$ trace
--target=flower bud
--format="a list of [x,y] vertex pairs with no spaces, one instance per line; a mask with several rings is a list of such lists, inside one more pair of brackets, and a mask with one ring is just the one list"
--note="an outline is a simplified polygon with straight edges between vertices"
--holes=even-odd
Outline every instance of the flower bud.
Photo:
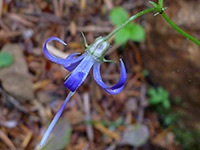
[[105,54],[108,50],[110,46],[110,45],[107,40],[106,42],[103,37],[100,37],[96,39],[94,43],[95,44],[92,44],[90,48],[88,50],[89,53],[96,58],[96,59],[101,60],[103,59]]

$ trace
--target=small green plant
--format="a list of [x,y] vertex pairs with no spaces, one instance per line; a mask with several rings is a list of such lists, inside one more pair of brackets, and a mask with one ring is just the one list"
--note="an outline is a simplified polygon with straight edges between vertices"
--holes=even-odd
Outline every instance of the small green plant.
[[99,123],[103,125],[103,126],[107,126],[111,131],[115,131],[115,130],[118,126],[123,125],[123,123],[124,121],[122,117],[119,117],[116,121],[112,122],[108,122],[103,120],[98,121],[90,120],[86,120],[85,123],[88,124],[95,125],[93,124]]
[[169,97],[169,95],[168,90],[167,92],[164,88],[160,87],[157,87],[159,88],[150,88],[148,89],[149,101],[150,105],[154,105],[153,106],[161,104],[159,105],[162,105],[165,109],[169,109],[171,107]]
[[13,62],[13,57],[10,53],[6,52],[1,52],[0,55],[0,68],[5,67],[6,67],[10,66]]
[[175,135],[176,139],[177,142],[181,145],[183,150],[199,150],[200,148],[200,137],[199,139],[200,132],[199,130],[195,128],[193,129],[188,128],[184,128],[176,127],[173,131]]
[[[163,127],[168,127],[174,123],[176,122],[180,115],[172,110],[171,107],[170,99],[169,95],[170,95],[168,91],[161,87],[157,87],[159,88],[149,88],[148,91],[149,99],[149,103],[154,109],[157,113],[159,118],[161,119]],[[181,101],[180,96],[178,100]]]
[[142,73],[144,77],[148,77],[149,75],[149,71],[146,69],[145,68],[142,72]]
[[[119,31],[115,36],[115,43],[118,44],[124,44],[129,40],[131,40],[135,42],[139,42],[144,41],[145,37],[145,32],[142,26],[138,24],[136,24],[132,22]],[[110,17],[111,21],[114,25],[118,27],[123,24],[127,19],[128,21],[128,14],[126,10],[125,10],[121,7],[115,7],[110,13]]]

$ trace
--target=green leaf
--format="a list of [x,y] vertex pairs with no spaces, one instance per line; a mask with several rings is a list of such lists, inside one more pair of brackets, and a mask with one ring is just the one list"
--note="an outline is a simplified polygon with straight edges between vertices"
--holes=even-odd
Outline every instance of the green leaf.
[[110,13],[110,18],[113,24],[117,26],[121,25],[123,23],[127,20],[128,20],[128,13],[124,9],[120,7],[117,7],[113,9],[112,10]]
[[129,30],[128,30],[125,28],[121,29],[115,36],[115,43],[118,44],[125,44],[128,40],[130,35],[129,34]]
[[143,76],[145,77],[149,76],[149,71],[145,69],[142,71]]
[[162,98],[158,97],[160,96],[155,96],[151,98],[150,97],[149,103],[152,105],[156,105],[162,102]]
[[130,24],[129,27],[130,34],[129,32],[130,36],[130,39],[135,42],[140,42],[145,40],[145,32],[142,26],[138,24]]
[[162,106],[166,109],[169,109],[171,107],[170,102],[167,98],[166,100],[164,100],[162,104],[164,105]]
[[158,89],[153,88],[149,88],[148,91],[149,98],[149,102],[151,105],[155,105],[162,104],[165,109],[169,109],[171,105],[170,104],[169,95],[168,91],[167,91],[163,88],[161,87],[156,88]]
[[159,6],[155,3],[151,1],[148,2],[156,8],[159,8]]
[[149,88],[148,90],[148,94],[152,97],[157,94],[156,91],[156,89],[154,88]]
[[6,52],[1,52],[0,55],[0,68],[5,67],[6,67],[10,66],[13,62],[13,57],[10,53]]

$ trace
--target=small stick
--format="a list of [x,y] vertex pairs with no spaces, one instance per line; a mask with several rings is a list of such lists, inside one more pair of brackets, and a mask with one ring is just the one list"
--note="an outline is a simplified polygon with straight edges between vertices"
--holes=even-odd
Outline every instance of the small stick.
[[3,10],[3,0],[0,0],[0,18],[2,18]]
[[[85,116],[85,120],[90,120],[91,118],[90,110],[89,95],[88,93],[84,93],[83,96],[84,106]],[[87,124],[86,128],[87,132],[87,134],[89,141],[93,141],[94,139],[94,134],[93,129],[91,124]]]
[[15,150],[16,148],[12,142],[5,133],[1,130],[0,131],[0,140],[1,138],[3,142],[4,140],[5,144],[7,144],[10,148],[11,150]]

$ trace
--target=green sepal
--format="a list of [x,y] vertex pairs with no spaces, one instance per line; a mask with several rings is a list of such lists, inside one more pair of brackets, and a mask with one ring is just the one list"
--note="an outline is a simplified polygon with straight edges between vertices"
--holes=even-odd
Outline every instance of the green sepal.
[[83,37],[85,46],[86,46],[86,48],[90,47],[88,46],[86,38],[83,32],[81,30],[81,33]]
[[167,8],[168,7],[164,7],[163,9],[162,7],[162,11],[166,10]]
[[153,15],[156,16],[160,14],[160,12],[158,12]]
[[83,42],[84,41],[80,40],[80,43],[83,50],[86,51],[85,46],[84,48]]
[[103,59],[103,62],[107,62],[116,63],[116,61],[114,60],[109,60]]

